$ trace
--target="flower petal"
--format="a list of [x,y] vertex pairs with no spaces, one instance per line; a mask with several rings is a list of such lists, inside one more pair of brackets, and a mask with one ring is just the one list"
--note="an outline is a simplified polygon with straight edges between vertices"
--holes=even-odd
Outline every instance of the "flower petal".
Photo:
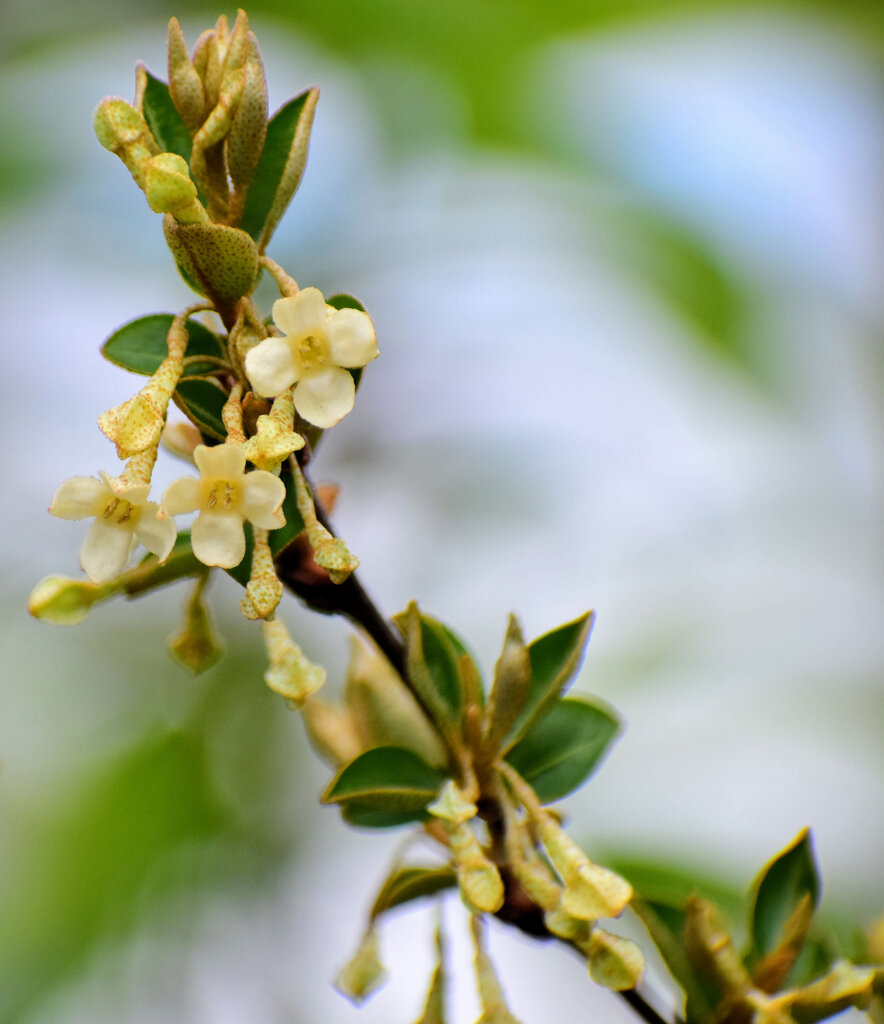
[[177,531],[174,521],[170,518],[159,519],[155,516],[160,507],[154,502],[145,502],[142,507],[140,516],[135,528],[135,536],[149,551],[158,556],[161,562],[168,558],[176,539]]
[[295,409],[307,421],[321,428],[331,427],[341,420],[353,407],[355,399],[355,386],[352,378],[346,370],[338,367],[323,367],[307,375],[296,387],[293,394]]
[[378,351],[374,326],[369,316],[364,312],[354,309],[346,308],[336,312],[331,318],[327,327],[332,359],[338,366],[354,368],[364,366],[379,355]]
[[225,568],[233,568],[241,562],[245,553],[245,540],[242,516],[234,513],[215,513],[203,512],[197,518],[192,527],[191,538],[194,554],[203,564]]
[[242,511],[246,518],[257,526],[268,530],[278,528],[286,524],[280,507],[285,497],[285,486],[281,479],[268,471],[256,470],[246,475],[243,486]]
[[287,335],[292,336],[299,340],[303,337],[323,330],[328,314],[329,309],[321,292],[316,287],[309,287],[299,291],[295,296],[282,298],[276,301],[273,306],[273,321]]
[[52,500],[49,511],[53,516],[73,520],[80,519],[96,514],[96,505],[109,490],[103,482],[93,477],[75,476],[64,481],[58,488]]
[[244,473],[246,461],[246,453],[243,445],[239,443],[231,443],[213,446],[199,445],[194,451],[194,460],[203,478],[235,480]]
[[171,516],[191,512],[197,509],[200,503],[200,495],[199,480],[194,477],[183,477],[172,482],[165,490],[162,501],[162,508],[165,514]]
[[298,377],[298,365],[294,359],[291,343],[285,338],[272,337],[264,340],[247,352],[245,360],[245,371],[250,383],[257,394],[264,397],[275,397],[287,389]]
[[91,526],[80,552],[80,564],[91,582],[98,584],[106,582],[116,577],[126,567],[131,551],[133,534],[130,529],[98,519]]

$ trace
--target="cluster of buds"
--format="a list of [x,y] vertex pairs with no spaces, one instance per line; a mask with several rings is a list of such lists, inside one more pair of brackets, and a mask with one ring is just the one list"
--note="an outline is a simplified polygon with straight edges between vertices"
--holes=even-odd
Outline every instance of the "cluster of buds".
[[[262,59],[244,11],[230,28],[224,16],[188,50],[178,21],[171,19],[168,40],[168,85],[138,65],[134,104],[113,96],[100,102],[93,122],[100,143],[122,160],[152,209],[163,216],[163,231],[181,274],[201,299],[178,314],[145,316],[120,328],[105,344],[104,354],[115,363],[149,378],[133,397],[98,417],[98,425],[125,464],[117,475],[75,476],[60,484],[48,511],[61,518],[94,520],[79,554],[88,582],[54,577],[37,586],[28,605],[34,615],[56,622],[77,622],[93,604],[117,593],[135,594],[182,576],[193,576],[197,586],[186,607],[184,629],[171,640],[174,656],[196,672],[215,662],[218,653],[202,598],[210,569],[225,569],[247,588],[240,607],[247,618],[264,620],[270,665],[267,682],[296,704],[321,685],[325,673],[308,662],[274,617],[283,592],[275,558],[303,533],[313,563],[332,583],[344,582],[358,562],[325,526],[297,459],[304,459],[323,433],[352,411],[361,370],[379,354],[372,320],[356,301],[344,295],[328,302],[316,287],[302,288],[264,251],[303,174],[318,91],[312,88],[282,107],[270,120]],[[168,436],[168,447],[198,470],[171,483],[159,499],[150,500],[151,480],[160,447]],[[263,272],[276,281],[280,296],[266,321],[251,296]],[[168,420],[173,403],[190,421],[186,430]],[[196,513],[189,530],[179,533],[174,517]],[[128,567],[139,543],[149,554],[135,570]]]

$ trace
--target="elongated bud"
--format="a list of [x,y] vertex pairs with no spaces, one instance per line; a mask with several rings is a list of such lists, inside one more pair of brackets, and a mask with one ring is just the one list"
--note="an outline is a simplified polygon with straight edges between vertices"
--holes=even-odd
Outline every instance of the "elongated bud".
[[345,543],[339,538],[335,537],[318,521],[313,498],[296,460],[293,460],[292,466],[295,479],[297,506],[304,522],[306,535],[313,552],[314,559],[319,566],[326,570],[332,583],[339,584],[344,582],[359,565],[358,559],[350,553]]
[[593,928],[586,950],[589,960],[590,975],[596,983],[616,991],[622,991],[635,988],[641,980],[645,965],[644,958],[638,946],[630,940],[610,933],[600,928]]
[[377,932],[371,927],[365,934],[355,955],[339,974],[334,983],[335,988],[358,1006],[384,982],[387,973],[379,956]]
[[187,163],[181,156],[171,153],[161,153],[144,161],[142,168],[144,175],[144,191],[149,205],[154,212],[172,214],[179,223],[204,223],[208,221],[208,215],[197,197],[197,189],[190,176]]
[[692,965],[702,974],[716,982],[730,998],[738,998],[753,987],[751,978],[745,969],[719,912],[713,904],[697,896],[692,896],[686,904],[685,948]]
[[475,948],[475,969],[480,1002],[482,1012],[476,1024],[520,1024],[509,1010],[495,968],[485,948],[483,923],[480,918],[474,915],[471,919],[471,927]]
[[169,404],[183,370],[183,361],[188,339],[184,316],[178,316],[173,321],[168,334],[169,354],[145,386],[131,399],[101,415],[97,423],[104,434],[116,444],[120,458],[126,458],[157,446],[164,428]]
[[268,540],[268,531],[254,526],[254,545],[250,578],[240,606],[244,616],[249,619],[266,619],[274,613],[282,598],[283,587],[277,575]]
[[60,576],[51,576],[40,581],[33,589],[29,597],[27,607],[30,614],[36,618],[58,625],[74,625],[84,620],[92,606],[118,593],[123,588],[118,580],[103,584],[95,584],[88,581],[76,580]]
[[168,25],[168,69],[170,93],[175,106],[192,135],[200,127],[207,113],[205,91],[202,80],[188,54],[185,39],[178,20],[173,17]]
[[352,761],[366,749],[356,722],[349,709],[325,702],[318,698],[312,696],[305,699],[301,707],[301,713],[309,739],[315,750],[335,767],[340,767]]
[[169,639],[169,650],[173,657],[190,672],[195,675],[202,673],[218,662],[224,650],[215,637],[209,616],[203,600],[203,593],[208,576],[207,574],[198,578],[185,607],[183,624],[181,630]]
[[264,622],[263,629],[270,665],[265,674],[265,681],[270,688],[287,699],[297,708],[312,694],[321,688],[326,678],[325,669],[310,662],[291,638],[284,624],[279,619]]
[[592,863],[580,849],[548,814],[543,814],[538,824],[541,841],[565,884],[561,905],[566,912],[579,919],[593,921],[601,918],[618,916],[632,897],[632,887],[626,880],[609,870]]
[[245,192],[253,177],[264,146],[267,128],[268,100],[264,70],[254,35],[248,33],[248,56],[244,66],[245,77],[240,98],[233,117],[226,143],[227,164],[235,195],[242,196],[239,204],[240,212],[245,199]]
[[159,149],[141,113],[122,98],[108,97],[101,102],[94,115],[94,130],[101,145],[121,159],[140,188],[145,188],[144,165],[149,158],[158,154]]
[[461,894],[468,906],[482,913],[496,913],[503,904],[505,895],[503,882],[497,867],[487,858],[468,823],[452,824],[444,822],[449,839],[451,854],[455,864]]
[[437,962],[432,977],[423,1012],[416,1024],[445,1024],[445,1000],[446,976],[444,958],[444,945],[441,920],[437,923],[436,934]]

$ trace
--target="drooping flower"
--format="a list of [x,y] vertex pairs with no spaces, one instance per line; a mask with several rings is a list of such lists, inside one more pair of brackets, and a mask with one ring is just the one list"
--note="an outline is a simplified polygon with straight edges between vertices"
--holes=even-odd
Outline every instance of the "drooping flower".
[[285,484],[270,472],[261,470],[245,473],[246,455],[243,443],[230,443],[210,447],[200,444],[194,451],[194,460],[202,476],[181,478],[168,486],[163,497],[161,514],[169,516],[195,511],[200,512],[190,531],[194,555],[206,565],[233,568],[241,562],[245,552],[244,522],[248,521],[263,529],[276,529],[286,524],[281,507],[285,494]]
[[266,338],[246,354],[245,371],[253,387],[260,396],[275,397],[295,384],[293,398],[295,409],[304,419],[321,428],[333,426],[354,407],[355,385],[347,369],[363,367],[378,355],[374,325],[366,313],[353,309],[337,309],[327,304],[321,292],[312,287],[276,301],[273,307],[273,319],[285,336]]
[[92,583],[104,583],[114,578],[126,567],[135,541],[139,541],[162,561],[167,558],[174,544],[177,531],[172,520],[157,518],[158,504],[147,500],[150,489],[150,483],[133,483],[101,473],[100,478],[79,476],[71,478],[62,483],[54,495],[49,511],[57,517],[74,520],[95,517],[80,552],[80,564]]

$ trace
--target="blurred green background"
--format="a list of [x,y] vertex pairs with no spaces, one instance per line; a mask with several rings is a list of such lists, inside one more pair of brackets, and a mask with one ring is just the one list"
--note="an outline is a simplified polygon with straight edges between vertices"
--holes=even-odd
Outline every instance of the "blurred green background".
[[[383,358],[367,374],[356,411],[326,440],[316,472],[343,485],[337,524],[363,562],[363,580],[389,613],[414,598],[465,634],[490,671],[510,609],[534,636],[593,605],[600,617],[579,684],[622,709],[629,729],[600,775],[569,804],[575,832],[591,851],[644,865],[657,859],[738,889],[805,824],[814,825],[830,920],[860,924],[884,912],[882,734],[882,238],[881,9],[870,3],[581,2],[577,0],[307,0],[254,3],[247,9],[265,54],[273,108],[310,84],[322,89],[307,178],[271,251],[302,283],[359,295],[376,319]],[[104,607],[73,631],[29,621],[23,608],[30,585],[47,573],[74,573],[82,531],[43,514],[60,479],[113,466],[94,417],[130,395],[134,383],[98,357],[99,342],[125,319],[187,304],[155,219],[120,165],[92,140],[90,114],[103,94],[132,95],[135,59],[163,73],[165,20],[177,14],[191,43],[221,11],[191,3],[4,3],[0,170],[6,365],[2,386],[7,464],[0,726],[0,1022],[404,1022],[416,1018],[431,964],[427,915],[393,920],[385,936],[393,980],[360,1011],[332,992],[327,981],[348,954],[396,836],[350,834],[315,798],[327,776],[306,747],[299,721],[263,685],[264,654],[228,580],[215,581],[211,599],[229,654],[207,675],[191,680],[164,652],[187,595],[170,589],[133,606]],[[528,1024],[618,1012],[570,960],[499,932],[491,936],[516,1013]],[[310,657],[329,665],[333,691],[346,664],[346,628],[289,604],[285,614]],[[453,1024],[476,1016],[469,982],[455,987]],[[160,486],[178,471],[159,467]]]

